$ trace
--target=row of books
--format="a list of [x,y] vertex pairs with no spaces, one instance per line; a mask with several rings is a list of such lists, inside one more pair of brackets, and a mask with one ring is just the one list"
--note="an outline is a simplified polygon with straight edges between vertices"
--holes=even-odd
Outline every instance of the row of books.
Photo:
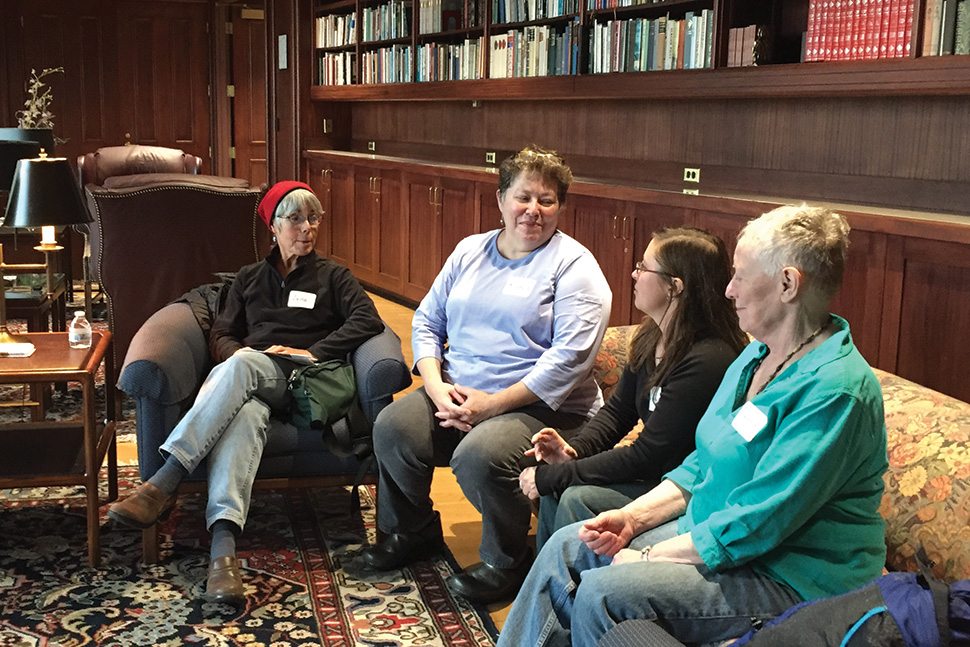
[[924,7],[924,26],[922,55],[927,56],[950,55],[970,55],[970,0],[926,0]]
[[905,57],[910,55],[914,0],[810,0],[804,57],[806,61],[856,60]]
[[474,39],[467,39],[462,43],[455,44],[437,43],[426,43],[417,49],[417,81],[441,81],[479,79],[484,77],[485,57],[484,37]]
[[375,7],[365,7],[362,11],[362,42],[410,37],[410,30],[411,6],[410,2],[399,0],[391,0],[391,2]]
[[679,69],[699,69],[712,67],[713,10],[704,10],[699,13],[687,12],[684,19],[672,19],[669,15],[655,19],[639,18],[623,20],[595,21],[591,29],[590,48],[590,73],[631,72]]
[[766,25],[749,25],[745,27],[730,28],[729,33],[727,66],[731,67],[764,65],[771,63],[773,38],[771,28]]
[[503,34],[491,35],[490,41],[489,78],[506,78],[577,74],[578,62],[580,27],[577,19],[562,27],[540,26],[529,26]]
[[466,29],[484,24],[485,20],[484,14],[487,0],[418,0],[419,20],[419,34],[426,34]]
[[393,45],[361,53],[361,82],[367,84],[411,82],[412,49],[410,45]]
[[318,85],[345,85],[356,83],[356,72],[355,57],[352,52],[336,52],[334,53],[321,53],[318,58]]
[[497,24],[522,22],[575,14],[579,12],[579,0],[492,0],[492,21]]
[[587,10],[609,9],[635,6],[655,4],[664,0],[587,0]]
[[356,43],[356,12],[348,14],[334,14],[317,17],[315,22],[316,42],[316,48],[339,47]]

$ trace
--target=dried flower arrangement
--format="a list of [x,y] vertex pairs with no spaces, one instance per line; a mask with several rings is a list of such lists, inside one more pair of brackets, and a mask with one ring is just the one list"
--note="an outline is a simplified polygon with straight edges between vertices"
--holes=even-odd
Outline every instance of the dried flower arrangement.
[[28,97],[25,103],[25,109],[17,112],[18,126],[24,128],[53,129],[53,116],[49,109],[52,98],[50,87],[41,80],[52,73],[65,72],[63,67],[56,68],[46,68],[39,74],[32,68],[31,73],[31,78],[25,87]]

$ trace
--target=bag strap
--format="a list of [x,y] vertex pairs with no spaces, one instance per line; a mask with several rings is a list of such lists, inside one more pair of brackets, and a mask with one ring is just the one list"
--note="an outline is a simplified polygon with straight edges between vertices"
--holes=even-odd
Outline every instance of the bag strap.
[[949,587],[934,576],[931,569],[934,563],[928,556],[924,547],[921,543],[915,555],[916,562],[919,569],[916,580],[931,591],[934,603],[937,624],[940,635],[940,647],[949,647],[950,643],[949,606]]
[[359,489],[374,462],[375,458],[373,453],[361,460],[351,492],[351,511],[356,514],[360,509],[360,502]]

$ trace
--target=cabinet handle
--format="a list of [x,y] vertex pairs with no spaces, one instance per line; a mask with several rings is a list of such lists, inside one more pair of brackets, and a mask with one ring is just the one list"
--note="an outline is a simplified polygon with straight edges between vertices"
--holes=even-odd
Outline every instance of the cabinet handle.
[[617,228],[618,221],[618,216],[614,215],[613,217],[612,236],[615,239],[619,238],[618,237],[617,233],[618,227]]
[[433,186],[429,186],[428,191],[429,195],[428,196],[429,204],[433,206],[434,204],[433,192],[434,188]]
[[434,206],[441,206],[441,193],[440,195],[441,188],[436,186],[434,189]]
[[381,192],[381,176],[376,176],[373,178],[374,182],[374,191],[375,195],[379,195]]
[[630,233],[628,227],[628,223],[630,219],[629,216],[624,216],[622,223],[622,239],[626,241],[630,239]]

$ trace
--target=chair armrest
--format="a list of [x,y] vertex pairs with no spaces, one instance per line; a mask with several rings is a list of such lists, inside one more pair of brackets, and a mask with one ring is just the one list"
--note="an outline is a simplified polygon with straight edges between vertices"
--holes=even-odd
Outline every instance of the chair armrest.
[[359,401],[366,418],[372,424],[381,409],[389,403],[394,394],[411,385],[412,379],[403,355],[400,339],[392,329],[385,324],[383,332],[368,340],[352,354],[351,361],[354,367]]
[[188,304],[174,303],[164,307],[149,318],[139,329],[133,338],[121,369],[118,386],[121,390],[136,399],[147,398],[164,405],[179,403],[193,396],[211,366],[211,360],[205,336]]

